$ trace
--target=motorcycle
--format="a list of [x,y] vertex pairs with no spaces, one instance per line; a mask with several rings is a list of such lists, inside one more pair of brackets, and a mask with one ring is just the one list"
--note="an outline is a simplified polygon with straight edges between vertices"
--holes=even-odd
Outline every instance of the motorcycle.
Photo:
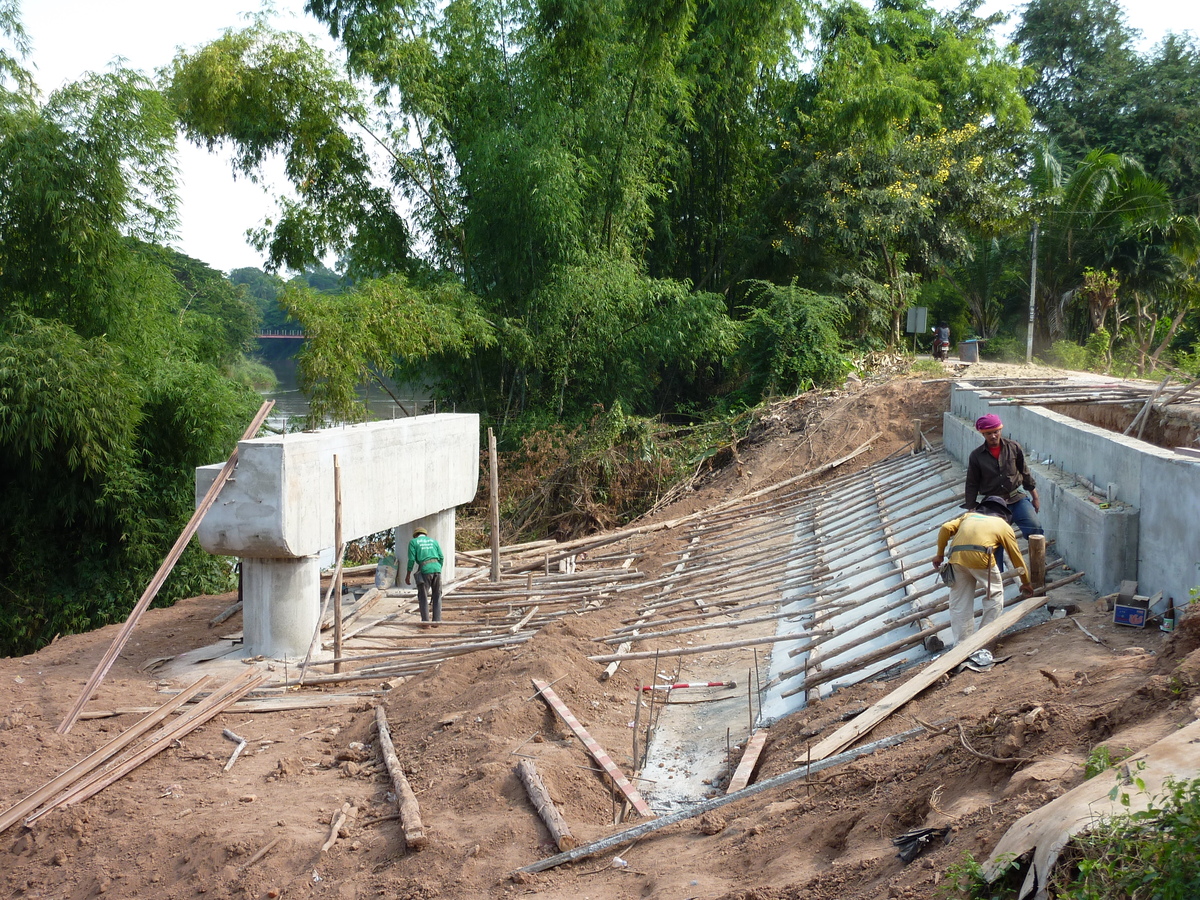
[[950,344],[948,338],[941,336],[935,330],[932,342],[932,353],[933,359],[944,362],[948,359]]

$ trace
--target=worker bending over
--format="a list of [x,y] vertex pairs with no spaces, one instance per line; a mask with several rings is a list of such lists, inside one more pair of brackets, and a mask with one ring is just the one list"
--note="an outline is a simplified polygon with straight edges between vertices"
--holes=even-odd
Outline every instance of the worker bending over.
[[953,640],[956,645],[975,633],[974,596],[977,583],[985,589],[981,627],[986,627],[1001,616],[1003,610],[1004,590],[1000,570],[995,558],[997,550],[1007,551],[1013,564],[1021,568],[1022,592],[1030,595],[1033,590],[1027,570],[1010,523],[1011,517],[1005,497],[988,496],[977,508],[943,524],[938,533],[937,554],[933,561],[934,567],[940,569],[946,557],[946,545],[953,539],[949,552],[952,576],[949,606]]

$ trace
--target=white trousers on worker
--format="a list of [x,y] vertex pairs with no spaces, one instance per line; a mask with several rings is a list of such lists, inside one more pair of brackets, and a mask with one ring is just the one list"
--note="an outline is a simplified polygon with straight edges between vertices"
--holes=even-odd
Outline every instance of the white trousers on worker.
[[985,589],[981,627],[985,627],[1000,617],[1003,611],[1004,590],[999,569],[994,562],[989,569],[974,569],[954,563],[955,582],[951,587],[949,605],[951,626],[954,644],[958,644],[976,632],[974,616],[974,597],[977,584]]

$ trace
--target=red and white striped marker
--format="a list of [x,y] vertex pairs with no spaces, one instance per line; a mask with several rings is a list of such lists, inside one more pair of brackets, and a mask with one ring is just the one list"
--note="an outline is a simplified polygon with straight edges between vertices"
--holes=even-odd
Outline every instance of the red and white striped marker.
[[645,685],[640,688],[644,692],[649,692],[655,690],[672,690],[694,688],[723,687],[733,688],[737,686],[735,681],[714,681],[716,682],[696,683],[679,683],[667,685]]
[[533,685],[541,696],[584,744],[590,754],[601,766],[638,812],[645,817],[655,817],[648,804],[615,764],[609,755],[586,730],[547,683],[538,679],[532,679]]

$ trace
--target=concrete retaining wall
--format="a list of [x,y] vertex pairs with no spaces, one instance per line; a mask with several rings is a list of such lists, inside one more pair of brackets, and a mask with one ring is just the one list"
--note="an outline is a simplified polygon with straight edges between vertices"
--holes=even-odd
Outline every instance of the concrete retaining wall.
[[[944,417],[943,437],[946,451],[965,465],[969,453],[982,441],[972,425],[979,416],[992,412],[1000,414],[1006,435],[1022,444],[1039,485],[1043,526],[1068,564],[1087,572],[1086,580],[1100,593],[1112,592],[1123,579],[1137,579],[1139,593],[1152,594],[1160,590],[1181,605],[1187,603],[1190,588],[1200,585],[1200,463],[1153,445],[1093,426],[1043,408],[1032,406],[988,407],[989,391],[963,383],[952,386],[949,412]],[[1089,491],[1077,485],[1073,476],[1081,476],[1104,490],[1112,485],[1113,506],[1105,511],[1087,499]]]

